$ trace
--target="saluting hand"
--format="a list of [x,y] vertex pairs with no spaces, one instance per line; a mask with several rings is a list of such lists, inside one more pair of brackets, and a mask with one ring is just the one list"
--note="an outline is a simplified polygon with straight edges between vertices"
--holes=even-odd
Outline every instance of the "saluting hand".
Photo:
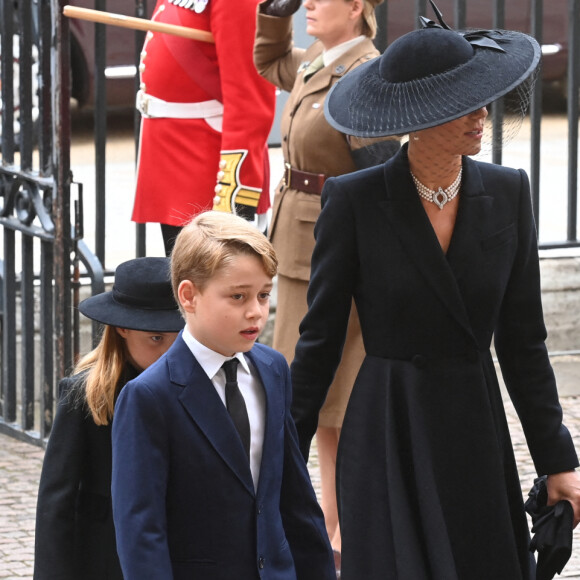
[[278,17],[287,17],[292,15],[300,8],[301,0],[266,0],[260,4],[260,12],[267,15]]

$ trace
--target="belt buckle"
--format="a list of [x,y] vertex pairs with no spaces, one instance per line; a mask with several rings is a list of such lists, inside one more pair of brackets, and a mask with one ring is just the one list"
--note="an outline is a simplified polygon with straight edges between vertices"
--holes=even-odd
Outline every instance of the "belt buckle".
[[142,109],[143,113],[146,117],[150,117],[150,115],[148,109],[149,104],[150,100],[146,94],[143,95],[142,104]]
[[143,116],[148,117],[150,117],[148,110],[149,100],[148,96],[145,92],[139,91],[139,110]]
[[292,187],[290,186],[291,176],[291,166],[289,163],[285,163],[284,184],[288,187]]

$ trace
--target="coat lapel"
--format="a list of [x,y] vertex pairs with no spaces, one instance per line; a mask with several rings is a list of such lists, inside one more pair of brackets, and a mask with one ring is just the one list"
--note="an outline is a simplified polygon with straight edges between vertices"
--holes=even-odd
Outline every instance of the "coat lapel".
[[174,346],[168,353],[168,361],[170,380],[184,388],[178,398],[185,410],[207,438],[209,442],[246,488],[250,494],[254,495],[254,488],[249,463],[238,435],[224,405],[211,381],[207,376],[183,340],[180,335]]
[[461,198],[454,231],[447,255],[447,260],[455,274],[457,281],[461,278],[464,271],[478,262],[477,256],[481,251],[481,240],[493,232],[493,198],[486,194],[477,164],[471,158],[464,158],[463,165],[463,181],[461,189]]
[[411,177],[405,147],[389,162],[385,163],[385,175],[386,199],[381,204],[392,229],[399,238],[406,253],[415,264],[434,293],[448,310],[451,316],[472,335],[471,325],[452,268],[443,252],[425,211],[422,206]]

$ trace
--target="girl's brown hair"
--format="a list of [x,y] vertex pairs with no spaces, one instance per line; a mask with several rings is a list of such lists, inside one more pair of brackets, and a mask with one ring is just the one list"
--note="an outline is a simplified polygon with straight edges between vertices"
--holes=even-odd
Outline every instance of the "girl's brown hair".
[[85,393],[86,401],[94,422],[98,425],[107,425],[112,420],[117,392],[117,387],[124,370],[127,359],[125,341],[118,333],[115,327],[106,324],[99,344],[79,361],[75,368],[74,373],[86,372],[85,387]]

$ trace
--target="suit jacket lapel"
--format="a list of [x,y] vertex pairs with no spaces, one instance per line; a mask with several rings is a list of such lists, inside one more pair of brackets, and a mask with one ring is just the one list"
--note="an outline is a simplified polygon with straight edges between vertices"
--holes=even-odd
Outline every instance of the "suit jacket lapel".
[[399,238],[405,251],[418,268],[433,291],[448,310],[451,316],[471,334],[471,326],[454,274],[423,208],[410,174],[405,146],[390,162],[385,163],[385,175],[386,199],[381,205],[392,228]]
[[279,373],[273,367],[271,357],[259,350],[254,349],[245,355],[252,363],[258,372],[264,388],[266,405],[264,433],[264,441],[258,488],[260,490],[267,489],[269,482],[279,471],[283,450],[276,447],[276,443],[280,440],[279,430],[284,428],[285,400],[285,394],[283,380]]
[[225,407],[214,386],[180,336],[174,345],[168,353],[168,361],[170,381],[183,387],[179,399],[185,410],[204,434],[209,442],[215,449],[250,493],[254,496],[254,488],[249,463],[238,435]]

